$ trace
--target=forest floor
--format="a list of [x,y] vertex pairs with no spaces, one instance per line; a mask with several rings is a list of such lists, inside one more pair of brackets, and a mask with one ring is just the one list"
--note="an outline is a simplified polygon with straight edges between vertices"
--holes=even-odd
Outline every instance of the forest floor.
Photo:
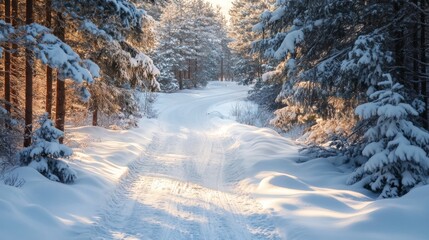
[[271,239],[427,239],[429,216],[429,186],[418,187],[400,199],[376,200],[376,196],[357,185],[349,186],[345,184],[351,168],[339,163],[338,158],[312,159],[299,153],[300,146],[290,139],[281,136],[271,129],[254,127],[237,123],[231,113],[236,104],[245,100],[249,87],[223,82],[212,82],[205,89],[187,90],[172,94],[160,94],[156,106],[159,112],[157,119],[141,119],[138,128],[125,131],[111,130],[95,127],[68,128],[68,136],[74,140],[69,142],[75,153],[70,165],[77,170],[79,178],[74,185],[64,185],[47,180],[31,168],[25,167],[16,169],[9,175],[25,180],[25,184],[18,188],[0,184],[0,237],[6,239],[161,239],[167,240],[202,239],[222,240]]

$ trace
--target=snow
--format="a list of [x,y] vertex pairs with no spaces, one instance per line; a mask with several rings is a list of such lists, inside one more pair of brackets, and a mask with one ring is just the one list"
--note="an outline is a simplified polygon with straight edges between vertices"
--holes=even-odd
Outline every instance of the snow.
[[155,66],[153,64],[153,60],[149,57],[143,53],[138,53],[136,56],[136,57],[130,59],[130,62],[133,67],[138,67],[140,66],[146,68],[150,75],[156,76],[160,75],[160,73],[159,69]]
[[270,80],[275,76],[279,74],[279,72],[277,71],[271,71],[264,73],[262,76],[262,81],[266,82]]
[[304,34],[302,30],[298,29],[299,30],[293,30],[287,33],[286,37],[285,38],[280,46],[275,53],[275,57],[278,59],[282,59],[283,58],[289,53],[295,53],[295,49],[296,45],[304,40]]
[[99,78],[100,76],[100,68],[97,64],[92,61],[88,59],[87,59],[83,61],[83,62],[85,66],[93,77],[95,78]]
[[90,33],[96,36],[100,36],[104,38],[109,41],[111,41],[113,40],[112,36],[107,33],[107,32],[103,30],[98,28],[92,21],[86,19],[86,20],[83,21],[80,27],[81,29]]
[[[67,128],[68,145],[73,148],[74,156],[67,162],[77,172],[78,178],[73,185],[65,185],[47,180],[31,167],[20,167],[11,172],[26,180],[25,184],[19,188],[0,184],[0,233],[3,239],[223,239],[390,239],[427,239],[429,232],[427,225],[429,218],[428,186],[417,187],[402,198],[375,200],[375,195],[365,190],[358,184],[350,186],[345,184],[351,170],[336,164],[336,158],[320,159],[311,159],[299,153],[299,146],[293,141],[281,136],[271,129],[252,127],[235,122],[229,108],[245,99],[249,88],[226,82],[211,82],[206,89],[180,91],[173,94],[160,94],[156,106],[159,111],[159,119],[142,119],[138,128],[130,130],[108,130],[97,127]],[[409,177],[402,181],[413,181]]]
[[275,11],[271,13],[271,17],[269,21],[271,23],[279,20],[286,14],[286,10],[287,10],[286,6],[282,6],[278,7]]
[[[81,83],[85,81],[90,84],[94,81],[93,77],[100,75],[96,72],[95,62],[91,64],[91,71],[84,67],[85,63],[76,52],[75,53],[71,47],[63,42],[51,33],[49,29],[41,25],[33,23],[29,25],[24,26],[25,32],[26,34],[22,37],[24,40],[24,44],[32,48],[36,57],[42,61],[42,63],[58,70],[58,76],[63,80],[70,78],[76,83]],[[95,72],[95,76],[90,74]]]

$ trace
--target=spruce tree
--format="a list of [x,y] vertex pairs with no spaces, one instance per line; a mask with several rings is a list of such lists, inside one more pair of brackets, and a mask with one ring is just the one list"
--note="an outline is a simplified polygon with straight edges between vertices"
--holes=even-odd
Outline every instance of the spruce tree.
[[22,165],[27,165],[34,168],[50,180],[65,183],[73,183],[76,179],[76,174],[68,165],[64,160],[72,155],[72,150],[68,147],[60,143],[59,140],[63,136],[63,132],[55,128],[47,113],[44,113],[39,119],[39,128],[34,133],[32,140],[32,144],[19,152]]
[[401,92],[403,89],[403,85],[393,82],[392,77],[388,74],[384,74],[386,80],[377,84],[382,89],[375,92],[370,95],[371,102],[362,104],[356,108],[356,113],[364,120],[372,120],[375,124],[368,129],[365,134],[366,142],[362,154],[369,158],[349,179],[349,183],[354,183],[362,179],[367,187],[373,191],[380,193],[380,197],[385,198],[396,197],[401,196],[409,192],[411,188],[421,183],[426,183],[429,173],[429,159],[427,155],[429,140],[429,133],[415,126],[409,118],[418,116],[418,113],[411,105],[404,102],[405,99]]

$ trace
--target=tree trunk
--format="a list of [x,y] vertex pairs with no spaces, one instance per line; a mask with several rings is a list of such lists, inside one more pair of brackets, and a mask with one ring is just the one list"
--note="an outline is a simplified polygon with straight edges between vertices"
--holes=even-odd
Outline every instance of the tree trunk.
[[[10,44],[6,42],[4,49],[5,50],[4,55],[4,90],[5,106],[5,110],[10,113],[11,111],[11,107],[10,103],[11,101],[11,91],[10,87],[11,85],[11,63]],[[11,4],[10,0],[5,0],[5,22],[10,24],[11,22]]]
[[183,88],[183,79],[182,70],[179,70],[178,72],[179,78],[178,79],[179,85],[179,89],[182,90]]
[[[404,34],[402,29],[398,28],[395,33],[395,58],[396,66],[400,66],[404,66],[404,50]],[[396,76],[399,82],[404,85],[407,86],[407,82],[405,82],[405,72],[404,68],[400,67],[398,67],[397,72],[396,70],[397,75],[398,76]],[[394,3],[394,12],[399,13],[401,9],[400,3]]]
[[[25,49],[25,57],[26,61],[25,66],[25,72],[26,76],[25,85],[26,86],[25,93],[25,128],[24,143],[24,147],[27,147],[31,145],[32,123],[33,118],[32,117],[32,107],[33,101],[32,97],[33,89],[33,58],[32,53],[30,49]],[[33,0],[26,0],[26,25],[33,23]]]
[[[51,117],[52,113],[52,108],[53,92],[52,88],[53,82],[53,71],[51,67],[47,66],[46,69],[46,107],[46,113],[47,111],[49,117]],[[46,0],[46,27],[51,28],[51,0]]]
[[[420,52],[419,46],[420,42],[419,41],[419,24],[414,24],[413,34],[412,41],[413,46],[412,50],[413,56],[413,71],[412,76],[413,76],[412,80],[412,84],[415,91],[418,95],[422,93],[420,85],[419,67],[420,63],[418,62],[419,60],[419,50]],[[418,4],[418,0],[413,0],[417,7]],[[418,19],[416,19],[416,22],[418,22]],[[416,18],[418,18],[418,14]]]
[[[59,79],[57,75],[56,88],[56,106],[55,127],[58,129],[64,132],[65,116],[65,80],[63,79]],[[61,13],[57,13],[56,18],[56,25],[54,30],[54,34],[60,39],[63,41],[65,40],[65,33],[64,20]],[[59,139],[60,143],[63,143],[63,137]]]
[[195,78],[195,82],[199,81],[198,80],[198,59],[196,59],[195,62],[195,74],[194,72]]
[[[420,50],[421,72],[421,76],[423,80],[421,85],[424,98],[424,102],[426,103],[426,111],[424,112],[425,124],[424,123],[425,128],[429,130],[429,113],[428,109],[429,103],[429,91],[427,81],[428,83],[427,69],[427,65],[426,67],[427,62],[426,51],[427,51],[426,46],[426,18],[425,13],[421,13],[420,18],[421,23],[420,34],[420,44],[421,52]],[[427,4],[426,5],[426,0],[422,0],[421,3],[421,8],[425,10],[426,10]]]
[[[18,58],[18,45],[15,43],[13,43],[12,46],[13,53],[12,54],[11,61],[11,65],[10,70],[11,68],[11,76],[15,77],[11,80],[11,100],[13,105],[17,106],[18,104],[18,100],[17,85],[18,79],[17,79],[19,75],[17,69],[19,64],[17,64]],[[12,0],[12,26],[17,27],[18,25],[18,0]]]
[[191,59],[189,59],[188,62],[188,79],[192,80],[191,79]]
[[224,60],[222,56],[221,58],[221,68],[220,81],[224,81]]
[[98,126],[98,110],[96,105],[95,103],[94,109],[92,113],[92,125],[94,126]]

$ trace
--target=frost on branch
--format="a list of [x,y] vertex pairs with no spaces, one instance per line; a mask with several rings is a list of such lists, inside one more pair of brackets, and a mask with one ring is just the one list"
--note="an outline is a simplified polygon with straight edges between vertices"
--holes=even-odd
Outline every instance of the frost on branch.
[[385,66],[393,61],[392,53],[382,48],[385,41],[385,36],[382,34],[374,33],[367,35],[361,35],[354,43],[352,50],[348,52],[348,57],[341,62],[341,70],[344,80],[356,79],[360,82],[370,86],[367,93],[370,94],[375,90],[377,83],[383,81],[384,67]]
[[[156,77],[160,75],[160,71],[154,64],[152,59],[146,55],[140,52],[135,57],[131,57],[130,60],[131,66],[136,69],[140,69],[139,73],[139,77],[148,80],[150,85],[146,88],[156,91],[160,91],[160,85],[156,79]],[[140,85],[144,85],[144,81],[140,81],[143,83]]]
[[48,117],[47,112],[40,117],[39,122],[40,127],[34,132],[32,145],[24,149],[19,153],[22,164],[27,165],[34,168],[49,179],[55,181],[65,183],[73,183],[76,178],[76,173],[62,160],[71,156],[73,152],[69,147],[59,143],[58,139],[63,136],[63,132],[54,127],[53,123]]
[[84,82],[91,83],[94,81],[94,77],[99,77],[99,68],[95,63],[89,60],[82,60],[77,53],[74,52],[72,48],[53,35],[49,29],[38,24],[33,24],[27,25],[14,29],[10,24],[6,24],[4,21],[0,21],[0,43],[5,42],[15,43],[33,51],[36,57],[42,61],[42,63],[58,70],[59,77],[64,80],[69,79],[73,80],[75,83],[80,84]]
[[296,29],[298,30],[293,30],[287,33],[282,43],[275,53],[274,55],[277,59],[281,59],[285,57],[288,53],[295,53],[295,51],[296,45],[304,40],[304,34],[302,30],[300,29]]
[[79,22],[80,27],[94,35],[104,37],[110,41],[114,39],[122,41],[125,37],[125,32],[131,30],[137,32],[141,32],[144,21],[150,19],[150,18],[144,10],[139,8],[132,2],[128,0],[78,0],[70,2],[68,1],[53,0],[52,3],[55,10],[71,17],[74,21]]
[[61,79],[71,79],[76,83],[80,84],[84,81],[91,84],[94,80],[93,77],[99,76],[99,68],[95,67],[95,63],[82,60],[77,53],[75,53],[71,47],[63,42],[54,35],[50,33],[50,30],[38,24],[32,24],[25,27],[26,33],[24,42],[27,46],[31,46],[37,58],[41,60],[43,64],[46,64],[53,68],[58,69],[58,74]]
[[384,89],[375,92],[370,95],[371,102],[360,105],[356,109],[356,113],[361,119],[366,120],[373,119],[375,124],[366,131],[364,136],[367,142],[362,154],[368,158],[367,162],[362,165],[349,179],[349,183],[352,184],[363,179],[367,187],[375,192],[379,192],[381,198],[397,197],[405,194],[418,184],[425,184],[427,180],[429,167],[429,159],[427,155],[429,140],[429,133],[413,125],[409,119],[413,116],[417,116],[418,112],[410,105],[404,102],[404,98],[400,92],[402,85],[393,82],[389,74],[384,74],[386,80],[377,84]]

